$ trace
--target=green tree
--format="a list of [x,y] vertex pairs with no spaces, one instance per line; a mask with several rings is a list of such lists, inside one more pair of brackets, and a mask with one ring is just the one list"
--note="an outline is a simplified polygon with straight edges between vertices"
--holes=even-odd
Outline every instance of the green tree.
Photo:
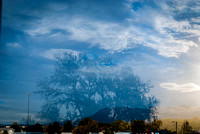
[[74,134],[88,134],[89,131],[88,131],[86,126],[78,126],[74,128],[72,132]]
[[161,124],[162,126],[162,121],[160,120],[154,120],[149,124],[148,125],[148,129],[151,130],[160,130]]
[[54,133],[60,134],[60,126],[58,122],[56,120],[53,124],[53,129]]
[[87,117],[83,119],[79,122],[78,126],[84,126],[88,124],[92,119],[91,119]]
[[62,131],[67,132],[72,132],[73,127],[71,121],[69,120],[65,123],[64,124],[64,130]]
[[72,131],[74,134],[80,134],[78,133],[83,134],[87,134],[89,132],[93,132],[97,133],[98,131],[99,123],[96,121],[89,118],[84,118],[84,119],[80,121],[78,126]]
[[147,126],[147,125],[144,120],[132,120],[131,123],[131,131],[134,132],[144,132],[146,130]]
[[98,132],[98,127],[99,123],[97,122],[98,121],[93,120],[89,121],[87,125],[88,127],[90,132]]
[[15,131],[16,132],[21,132],[21,130],[17,122],[13,122],[12,126],[11,124],[11,129],[12,127]]
[[104,130],[104,134],[114,134],[114,133],[111,128],[105,128]]
[[112,126],[111,128],[112,124],[110,123],[99,123],[99,132],[102,132],[102,130],[104,134],[114,134],[112,130]]
[[48,124],[47,130],[48,134],[54,134],[54,130],[52,124],[50,124],[49,126]]
[[41,124],[37,123],[34,125],[34,128],[35,132],[43,132],[43,128]]
[[120,120],[116,120],[118,121],[114,121],[112,124],[112,130],[116,132],[123,132],[130,131],[130,126],[127,122]]
[[27,127],[26,131],[29,132],[43,132],[43,128],[41,124],[37,123],[35,125],[29,126]]

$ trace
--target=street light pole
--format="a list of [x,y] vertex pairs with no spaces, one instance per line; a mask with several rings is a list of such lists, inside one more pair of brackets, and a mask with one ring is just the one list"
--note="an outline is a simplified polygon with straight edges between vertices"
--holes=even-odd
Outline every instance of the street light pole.
[[176,134],[178,134],[178,125],[177,127],[178,123],[177,121],[173,121],[171,122],[175,122],[176,128]]
[[29,126],[29,99],[30,93],[26,94],[28,95],[28,107],[27,120],[27,126]]

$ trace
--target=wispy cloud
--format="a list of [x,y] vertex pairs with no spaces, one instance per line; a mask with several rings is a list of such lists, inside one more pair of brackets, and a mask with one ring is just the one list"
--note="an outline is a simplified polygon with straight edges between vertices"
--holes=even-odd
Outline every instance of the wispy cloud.
[[[155,20],[157,24],[155,25],[155,29],[146,29],[144,30],[131,25],[127,26],[122,26],[116,23],[107,23],[95,21],[91,22],[90,20],[82,19],[76,19],[69,21],[66,25],[62,23],[56,25],[59,27],[53,26],[49,26],[49,24],[43,24],[38,28],[33,30],[29,30],[28,33],[33,36],[39,35],[43,35],[47,34],[52,37],[58,34],[67,40],[74,40],[82,42],[88,42],[91,46],[98,45],[102,49],[110,51],[122,51],[128,49],[133,48],[138,45],[142,45],[153,48],[153,49],[157,50],[160,55],[167,57],[174,57],[178,58],[181,53],[187,53],[190,47],[198,45],[191,40],[173,37],[172,33],[167,32],[166,28],[172,25],[177,25],[177,31],[181,31],[180,25],[184,25],[184,22],[178,22],[174,21],[168,26],[164,26],[169,24],[169,21],[159,18]],[[54,28],[62,29],[70,33],[69,35],[61,35],[61,33],[50,33]],[[174,27],[170,29],[175,29]],[[47,25],[47,27],[45,26],[43,25]]]
[[6,46],[9,47],[18,48],[22,46],[20,44],[15,42],[16,43],[7,43]]
[[[62,37],[64,41],[71,40],[88,43],[91,46],[99,46],[100,49],[104,49],[113,52],[117,52],[132,48],[138,45],[143,45],[157,50],[159,55],[166,57],[172,57],[179,58],[180,54],[187,53],[190,47],[197,47],[199,42],[199,36],[200,38],[199,27],[199,23],[198,25],[199,18],[192,18],[188,20],[175,20],[173,14],[174,10],[169,5],[165,3],[157,3],[157,6],[164,7],[163,11],[159,12],[158,13],[158,9],[154,9],[149,6],[147,6],[140,10],[135,11],[128,6],[130,12],[132,11],[133,16],[128,18],[123,23],[115,21],[115,22],[102,21],[88,17],[69,17],[68,15],[61,17],[54,14],[51,16],[46,16],[37,23],[37,25],[33,25],[24,31],[33,37],[36,36],[43,36],[51,38],[58,38]],[[57,32],[53,32],[54,29],[60,29],[67,32],[65,33]],[[138,23],[143,24],[138,27]],[[147,22],[147,15],[149,19]],[[130,1],[133,3],[136,1]]]
[[65,53],[71,53],[75,55],[78,55],[80,53],[78,51],[74,51],[69,49],[51,49],[43,51],[42,51],[38,53],[38,55],[51,60],[56,60],[57,57],[63,57]]
[[[176,14],[190,14],[194,12],[197,13],[200,11],[199,7],[200,5],[200,1],[192,0],[181,0],[183,1],[175,0],[170,0],[168,1],[169,7],[169,9],[175,12],[173,13]],[[188,15],[187,17],[189,17]]]
[[166,89],[169,90],[177,91],[184,92],[189,92],[200,91],[200,86],[193,83],[180,84],[172,83],[161,83],[160,85],[161,87]]
[[[57,35],[62,36],[66,41],[69,40],[73,40],[81,42],[86,42],[90,44],[90,46],[98,45],[101,49],[104,49],[110,51],[121,51],[125,49],[133,48],[136,44],[141,43],[141,41],[134,32],[135,31],[136,31],[134,27],[130,28],[124,26],[120,26],[120,24],[116,23],[107,22],[103,22],[87,19],[75,18],[73,19],[63,18],[60,20],[59,18],[56,24],[50,24],[51,21],[42,21],[39,27],[37,26],[33,28],[35,29],[30,29],[26,30],[27,33],[32,36],[47,36],[56,38]],[[59,32],[60,33],[52,33],[53,28],[54,29],[61,29],[65,31],[70,34],[65,35]],[[65,22],[67,23],[62,23]]]

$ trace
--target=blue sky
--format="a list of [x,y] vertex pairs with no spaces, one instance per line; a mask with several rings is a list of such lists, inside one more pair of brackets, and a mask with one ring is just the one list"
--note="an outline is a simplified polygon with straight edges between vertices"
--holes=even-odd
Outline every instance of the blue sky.
[[198,99],[200,94],[200,75],[199,71],[200,67],[200,58],[199,54],[200,48],[200,1],[198,0],[108,0],[59,0],[55,1],[51,0],[45,0],[41,1],[37,0],[3,0],[2,23],[2,40],[0,48],[0,121],[9,123],[17,121],[26,116],[27,108],[27,93],[31,92],[31,109],[32,117],[37,112],[41,105],[42,101],[39,95],[33,93],[37,88],[37,81],[52,74],[55,63],[55,56],[62,56],[63,53],[70,51],[75,53],[80,51],[94,56],[108,55],[112,57],[119,66],[128,66],[132,67],[134,73],[141,77],[145,81],[150,80],[154,87],[151,91],[160,101],[159,118],[188,118],[194,116],[200,116],[200,103]]

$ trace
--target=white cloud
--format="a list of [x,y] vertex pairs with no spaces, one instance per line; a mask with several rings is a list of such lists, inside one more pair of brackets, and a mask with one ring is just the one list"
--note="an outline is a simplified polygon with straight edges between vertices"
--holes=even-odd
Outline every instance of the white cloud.
[[[65,40],[74,40],[82,42],[86,42],[90,44],[92,46],[96,45],[103,49],[111,51],[120,51],[134,47],[136,46],[134,45],[141,42],[141,41],[135,33],[136,29],[133,28],[135,27],[124,27],[117,23],[101,22],[97,21],[93,21],[85,18],[83,19],[76,19],[78,18],[70,19],[66,17],[62,18],[58,18],[56,23],[49,23],[51,22],[51,18],[42,19],[39,26],[38,24],[35,28],[26,30],[26,33],[33,37],[35,36],[42,35],[42,36],[47,35],[52,38],[52,37],[56,38],[56,37],[60,39],[61,35]],[[54,29],[61,29],[66,31],[71,34],[62,36],[61,32],[56,33],[52,33],[50,32]],[[56,19],[54,18],[52,16],[52,19]],[[62,22],[67,22],[65,23]]]
[[191,21],[196,23],[200,23],[200,17],[196,17],[198,18],[192,18]]
[[192,37],[199,37],[200,35],[194,27],[187,21],[177,21],[172,18],[172,16],[157,16],[156,18],[155,16],[155,21],[154,25],[155,31],[156,34],[151,35],[148,40],[149,40],[153,43],[148,43],[150,42],[146,41],[147,46],[151,47],[157,50],[160,55],[167,57],[172,57],[179,58],[180,54],[185,53],[187,53],[191,46],[192,47],[198,47],[198,45],[197,43],[193,41]]
[[169,90],[177,91],[184,92],[189,92],[200,91],[200,86],[193,83],[180,84],[172,83],[161,83],[160,85],[161,87],[166,89]]
[[156,16],[155,19],[155,28],[161,33],[167,34],[168,32],[168,34],[172,32],[168,31],[168,30],[172,30],[176,32],[183,32],[188,29],[192,27],[191,26],[190,24],[187,20],[181,21],[177,21],[173,19],[173,16]]
[[[166,57],[172,57],[179,58],[181,54],[185,53],[189,53],[188,52],[191,47],[198,47],[199,41],[195,41],[196,38],[197,40],[200,36],[199,29],[197,29],[200,25],[198,24],[193,24],[194,21],[197,22],[199,21],[199,17],[191,19],[190,21],[190,18],[182,20],[176,20],[174,19],[177,12],[175,14],[175,10],[185,10],[185,8],[190,9],[196,6],[198,7],[200,3],[196,3],[193,0],[194,4],[192,6],[187,4],[191,4],[191,1],[185,0],[184,2],[174,1],[169,1],[174,4],[172,5],[168,4],[165,2],[156,2],[157,6],[161,6],[162,10],[153,9],[147,6],[145,6],[138,11],[131,10],[134,16],[133,23],[136,19],[138,23],[143,24],[153,28],[148,32],[147,33],[146,28],[144,31],[140,31],[144,33],[145,37],[144,39],[145,45],[150,47],[158,51],[159,54]],[[195,9],[194,12],[195,14]]]
[[70,23],[73,25],[69,25],[66,27],[67,29],[71,34],[69,37],[70,39],[75,40],[86,42],[87,42],[93,45],[97,45],[102,49],[113,51],[122,51],[122,50],[131,48],[136,47],[134,46],[142,41],[136,36],[135,31],[136,29],[133,27],[128,27],[120,26],[119,24],[115,23],[109,23],[94,21],[87,20],[83,20],[77,19],[78,20],[74,20]]
[[18,43],[7,43],[6,46],[9,47],[18,48],[22,46]]
[[[71,34],[67,36],[63,36],[63,38],[74,40],[82,42],[87,42],[91,44],[93,47],[93,45],[97,45],[102,49],[104,49],[112,52],[117,51],[123,51],[124,49],[128,49],[133,48],[138,45],[141,44],[154,49],[158,50],[158,54],[159,54],[166,57],[174,57],[178,58],[181,53],[186,53],[192,45],[193,46],[197,46],[194,42],[186,40],[180,39],[176,39],[168,33],[164,31],[165,27],[158,26],[159,24],[155,27],[159,30],[158,31],[150,30],[146,29],[146,31],[143,30],[134,26],[128,25],[130,26],[122,26],[116,23],[108,23],[95,21],[91,22],[89,20],[81,19],[75,19],[67,22],[69,23],[65,25],[61,23],[58,28],[64,29],[70,33]],[[51,32],[50,28],[51,29],[55,28],[57,26],[52,26],[51,28],[48,24],[47,26],[41,25],[44,27],[33,30],[29,30],[28,33],[33,36],[37,35],[50,34]],[[50,37],[56,37],[58,34],[60,38],[61,37],[61,33],[54,33],[49,36]],[[159,22],[161,26],[162,24],[160,23],[165,23],[166,22],[161,22],[158,20],[155,21]],[[163,34],[163,37],[156,36],[159,34]],[[176,28],[180,31],[181,31],[181,28]],[[158,33],[153,33],[156,32]]]
[[[155,9],[150,8],[146,7],[135,12],[131,9],[129,11],[133,14],[133,18],[128,18],[125,22],[121,23],[117,22],[109,22],[102,20],[95,20],[91,18],[87,17],[70,17],[66,15],[61,17],[54,14],[45,17],[38,23],[31,28],[25,30],[30,36],[34,37],[39,35],[48,37],[48,39],[52,38],[60,40],[63,38],[63,40],[73,40],[81,42],[85,42],[93,46],[99,46],[100,49],[104,49],[113,52],[117,51],[117,52],[132,48],[138,45],[143,45],[157,50],[159,55],[166,57],[172,57],[179,58],[180,54],[187,53],[191,47],[197,47],[199,42],[195,42],[193,38],[197,38],[200,37],[199,29],[195,29],[200,25],[191,23],[196,22],[200,19],[198,18],[192,18],[192,20],[188,20],[180,21],[175,20],[173,16],[172,9],[166,3],[160,2],[160,6],[164,7],[165,13],[159,12]],[[67,32],[67,34],[59,32],[56,33],[51,31],[55,29],[59,29],[63,30]],[[127,8],[132,8],[129,3],[128,4]],[[183,5],[179,10],[185,8]],[[189,3],[186,0],[185,4]],[[179,4],[178,1],[175,5]]]
[[193,47],[197,47],[197,44],[192,41],[184,40],[185,39],[181,40],[178,40],[171,36],[172,37],[164,38],[158,38],[151,41],[153,41],[156,43],[150,43],[146,42],[149,43],[146,45],[156,50],[158,50],[158,53],[163,56],[166,57],[172,57],[179,58],[179,56],[183,53],[187,53],[190,48],[190,47],[195,46]]
[[[178,0],[170,0],[170,2],[171,2],[169,6],[171,6],[171,10],[174,10],[179,12],[179,13],[183,12],[184,13],[188,11],[189,8],[189,12],[190,11],[198,13],[200,11],[199,7],[200,5],[200,1],[196,0],[180,0],[182,1]],[[173,4],[173,6],[170,5]]]
[[49,49],[49,50],[41,52],[39,52],[39,56],[41,56],[48,59],[52,60],[56,60],[57,57],[63,57],[65,53],[71,53],[75,55],[78,55],[80,53],[78,51],[74,51],[69,49]]

